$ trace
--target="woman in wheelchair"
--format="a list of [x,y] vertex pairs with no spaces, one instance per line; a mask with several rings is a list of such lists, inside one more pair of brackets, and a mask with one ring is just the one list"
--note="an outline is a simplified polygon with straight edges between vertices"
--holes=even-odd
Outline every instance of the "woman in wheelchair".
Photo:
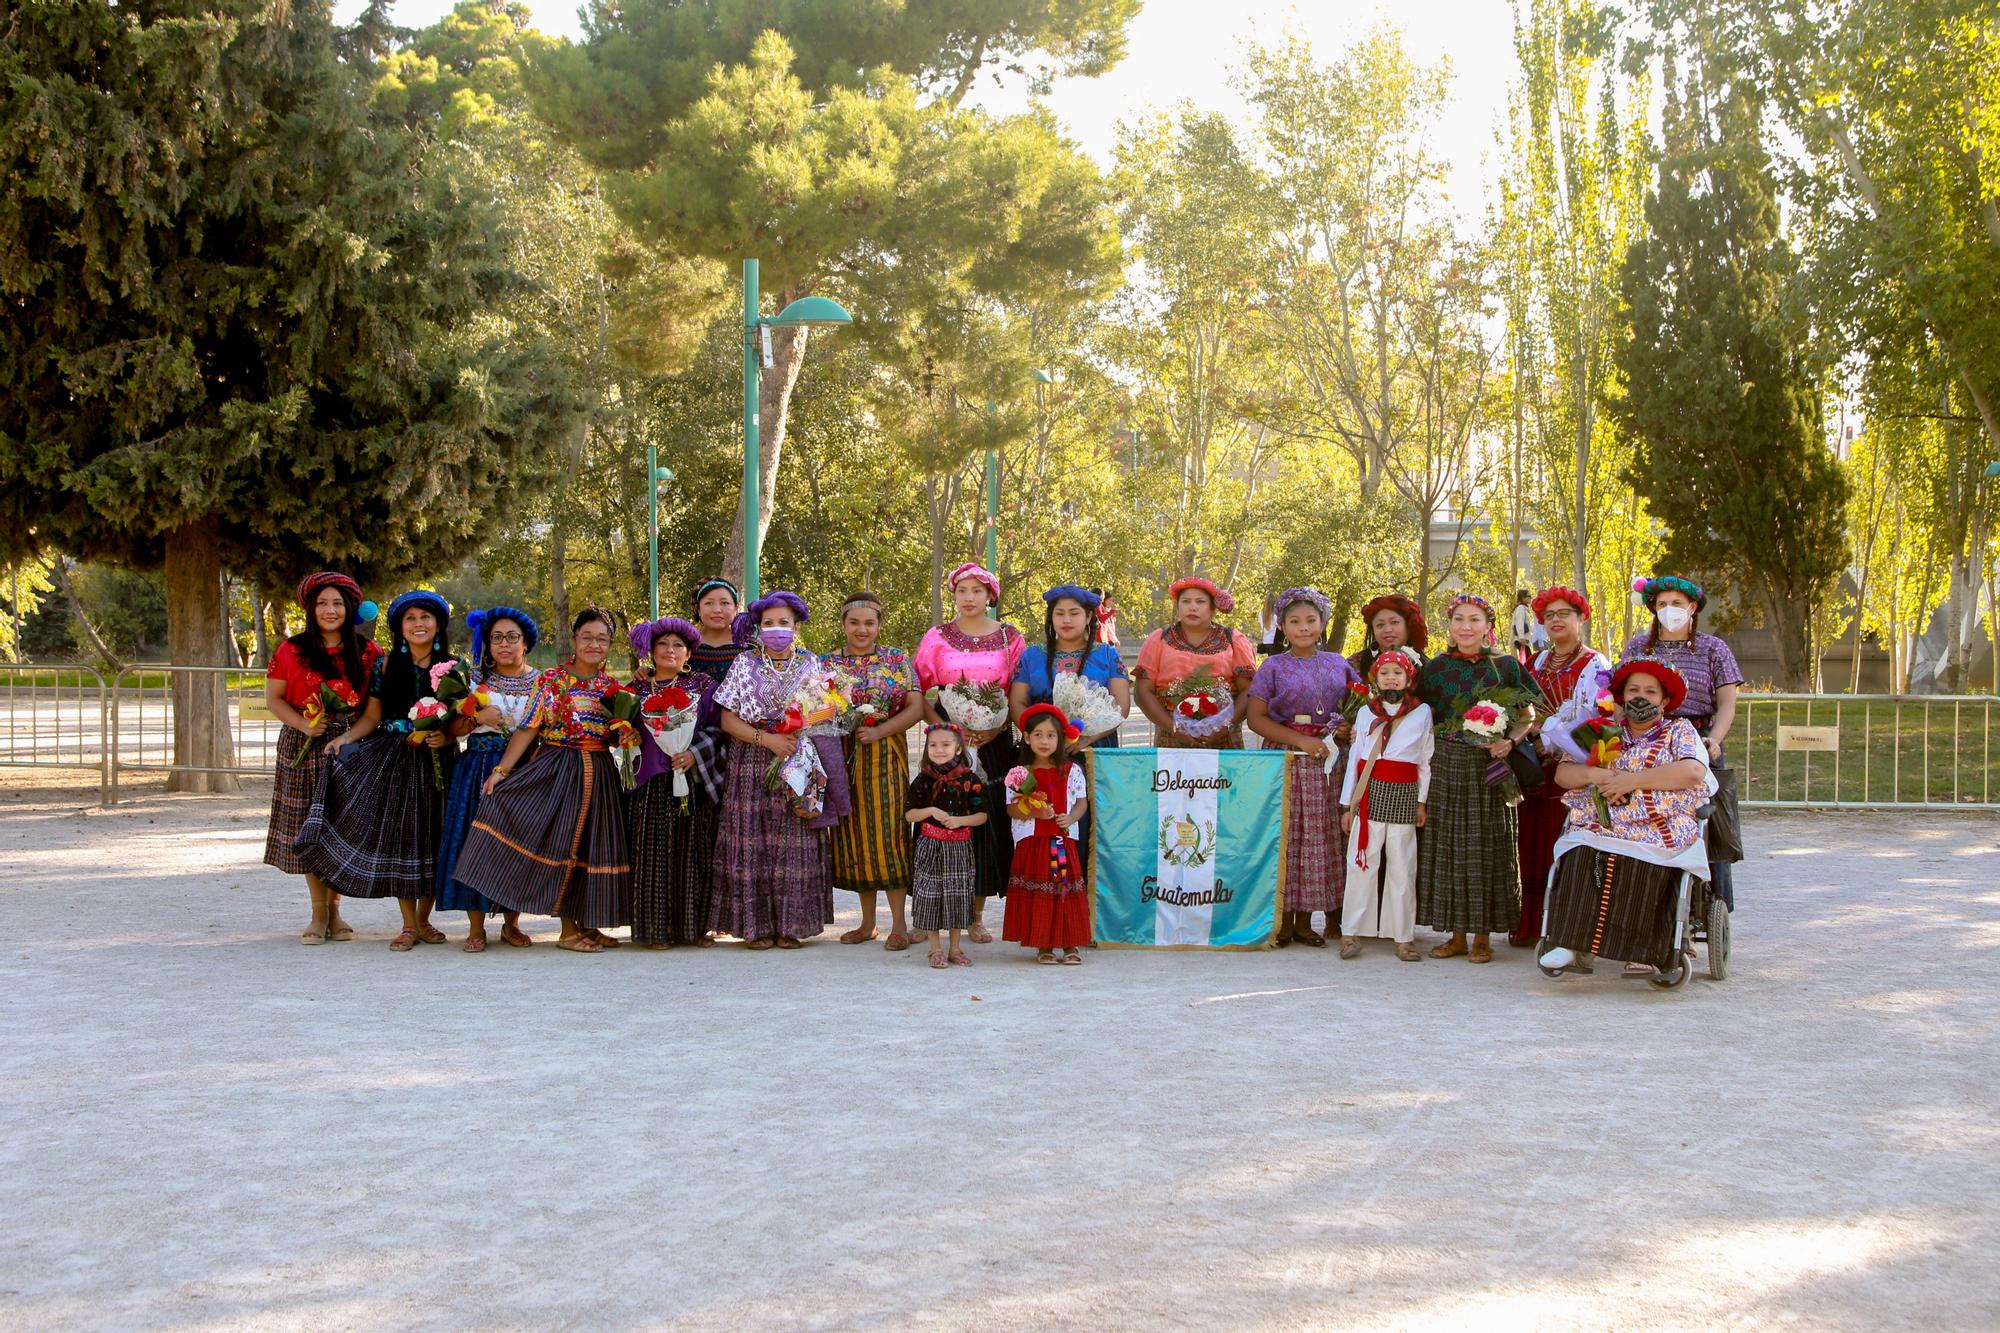
[[1555,773],[1570,813],[1558,843],[1546,907],[1541,967],[1551,975],[1566,970],[1589,972],[1594,958],[1600,956],[1667,970],[1681,962],[1675,956],[1686,906],[1682,875],[1708,875],[1700,810],[1715,788],[1705,745],[1690,722],[1668,716],[1685,696],[1686,685],[1674,668],[1655,659],[1634,658],[1617,667],[1609,689],[1617,705],[1617,730],[1587,752],[1571,738],[1562,738],[1570,756]]

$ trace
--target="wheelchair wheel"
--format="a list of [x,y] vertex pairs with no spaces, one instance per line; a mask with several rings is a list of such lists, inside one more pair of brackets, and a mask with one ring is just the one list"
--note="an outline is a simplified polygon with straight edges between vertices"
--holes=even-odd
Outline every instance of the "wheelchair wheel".
[[1710,899],[1707,914],[1707,960],[1709,976],[1714,980],[1720,981],[1727,978],[1730,943],[1730,910],[1719,896]]
[[1664,990],[1677,990],[1685,985],[1692,971],[1692,956],[1683,948],[1677,955],[1674,965],[1658,975],[1647,977],[1648,982],[1655,987]]

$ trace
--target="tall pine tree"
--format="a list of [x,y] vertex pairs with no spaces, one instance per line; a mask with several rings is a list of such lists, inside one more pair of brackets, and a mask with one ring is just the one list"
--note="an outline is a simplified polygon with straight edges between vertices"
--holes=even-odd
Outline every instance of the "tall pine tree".
[[1775,637],[1784,688],[1807,689],[1814,675],[1810,636],[1811,617],[1844,566],[1846,481],[1826,443],[1819,389],[1802,355],[1803,323],[1788,320],[1784,290],[1795,264],[1782,238],[1767,156],[1760,141],[1760,109],[1747,86],[1702,66],[1677,90],[1670,61],[1664,120],[1666,148],[1657,186],[1646,202],[1647,233],[1628,250],[1620,282],[1628,322],[1616,353],[1623,389],[1612,409],[1634,445],[1627,477],[1668,530],[1664,563],[1755,599]]
[[[0,156],[9,183],[0,211],[0,559],[51,548],[135,567],[165,567],[171,659],[188,665],[226,662],[222,570],[278,586],[324,562],[374,581],[455,562],[477,546],[485,517],[533,482],[575,419],[567,378],[547,349],[494,315],[499,296],[516,283],[495,215],[452,163],[450,150],[369,111],[363,96],[382,22],[375,6],[349,31],[334,26],[327,0],[270,5],[258,0],[57,0],[14,10],[0,44]],[[176,752],[182,765],[228,767],[228,730],[219,677],[176,679]],[[226,786],[207,774],[176,774],[178,787]]]

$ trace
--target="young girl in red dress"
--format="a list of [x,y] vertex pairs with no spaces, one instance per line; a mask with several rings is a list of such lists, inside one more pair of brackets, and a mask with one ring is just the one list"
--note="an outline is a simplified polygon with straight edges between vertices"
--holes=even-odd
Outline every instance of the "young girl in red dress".
[[1009,812],[1013,822],[1014,846],[1002,938],[1038,949],[1037,963],[1056,964],[1055,949],[1063,950],[1062,964],[1081,964],[1079,948],[1090,940],[1090,922],[1082,875],[1082,848],[1074,832],[1087,807],[1087,782],[1081,767],[1065,757],[1066,744],[1079,736],[1062,711],[1052,705],[1038,704],[1024,710],[1018,723],[1028,754],[1026,767],[1009,773]]

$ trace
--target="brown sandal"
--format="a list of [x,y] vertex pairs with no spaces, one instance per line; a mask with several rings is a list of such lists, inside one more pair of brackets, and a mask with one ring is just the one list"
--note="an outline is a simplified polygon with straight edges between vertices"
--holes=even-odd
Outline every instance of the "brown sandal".
[[528,948],[533,946],[534,940],[517,926],[503,926],[501,933],[501,941],[511,947],[520,948]]
[[1434,947],[1430,952],[1433,958],[1446,959],[1465,955],[1468,951],[1465,941],[1458,937],[1451,937],[1444,942]]
[[462,947],[463,952],[470,953],[480,953],[486,950],[488,943],[488,937],[482,933],[475,935],[468,935]]
[[1359,956],[1362,949],[1362,943],[1359,937],[1348,936],[1341,938],[1338,948],[1338,956],[1344,960],[1350,960]]
[[773,948],[775,941],[768,938],[744,941],[746,949],[753,951],[767,951]]
[[414,930],[405,929],[394,938],[390,944],[391,951],[404,952],[410,951],[419,942],[420,938]]
[[803,941],[790,937],[778,937],[777,947],[782,950],[797,950],[804,947]]
[[569,951],[592,954],[604,951],[604,946],[586,934],[559,938],[556,942],[557,947]]
[[892,931],[884,941],[884,950],[894,952],[906,951],[910,946],[910,941],[904,933]]
[[1414,962],[1421,961],[1422,954],[1412,942],[1401,942],[1396,945],[1396,955],[1399,960],[1407,962]]
[[338,942],[344,942],[352,940],[354,936],[354,930],[343,921],[336,920],[329,923],[326,937],[329,941]]
[[1481,964],[1490,963],[1494,958],[1490,942],[1476,942],[1471,945],[1468,955],[1468,961],[1474,964]]
[[615,949],[623,946],[624,941],[605,935],[601,930],[594,928],[587,928],[581,933],[603,949]]
[[321,945],[327,942],[328,936],[328,929],[323,926],[316,928],[310,926],[301,934],[300,941],[302,945],[313,946]]
[[435,944],[447,942],[447,937],[444,932],[426,922],[418,925],[415,929],[416,936],[422,943]]
[[857,928],[842,934],[839,938],[839,942],[845,944],[858,944],[871,941],[878,937],[879,931],[872,929],[865,930]]

